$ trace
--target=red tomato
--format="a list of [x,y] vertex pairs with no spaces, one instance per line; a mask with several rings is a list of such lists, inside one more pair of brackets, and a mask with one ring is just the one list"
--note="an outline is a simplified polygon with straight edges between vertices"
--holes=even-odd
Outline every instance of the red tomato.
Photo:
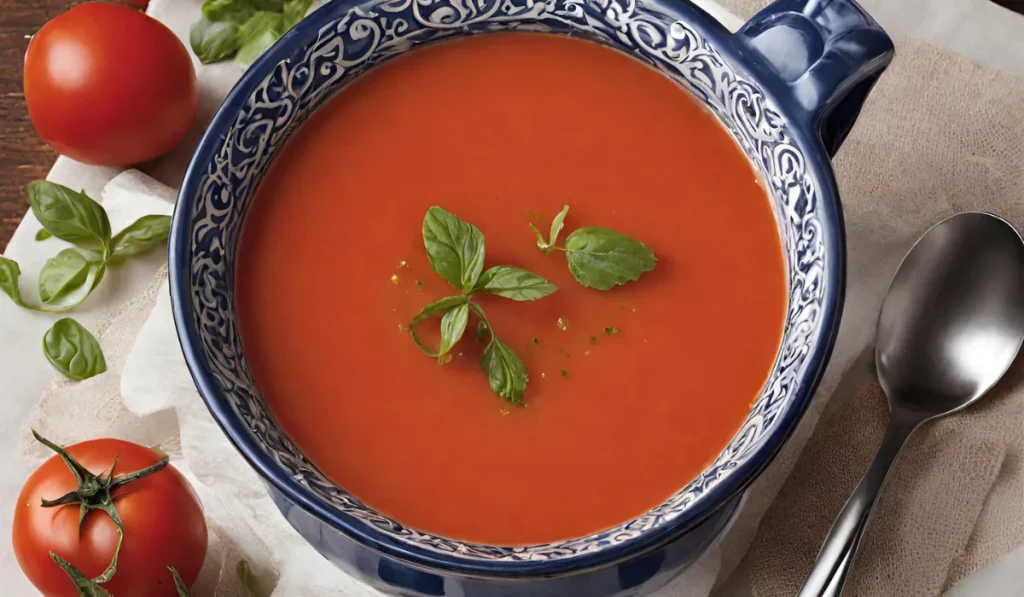
[[[207,549],[207,528],[199,498],[180,472],[169,465],[156,473],[113,490],[114,503],[123,523],[124,539],[116,572],[112,580],[101,585],[116,597],[172,597],[177,595],[168,565],[176,568],[187,585],[192,585],[199,574]],[[116,526],[105,512],[93,510],[88,513],[79,531],[79,506],[72,504],[48,508],[41,507],[41,498],[55,499],[78,488],[74,476],[59,456],[53,455],[28,478],[19,496],[13,519],[13,548],[20,566],[28,578],[45,597],[79,597],[68,575],[49,557],[50,550],[71,563],[90,579],[102,573],[111,561],[118,539]],[[97,475],[108,469],[118,455],[115,475],[139,470],[156,463],[160,458],[150,449],[123,440],[97,439],[68,447],[67,452],[85,468]]]
[[174,34],[158,21],[131,7],[104,3],[89,3],[77,6],[48,22],[31,41],[25,59],[24,91],[31,118],[41,137],[59,152],[84,163],[113,166],[136,164],[163,155],[180,142],[195,120],[198,104],[198,84],[190,54]]

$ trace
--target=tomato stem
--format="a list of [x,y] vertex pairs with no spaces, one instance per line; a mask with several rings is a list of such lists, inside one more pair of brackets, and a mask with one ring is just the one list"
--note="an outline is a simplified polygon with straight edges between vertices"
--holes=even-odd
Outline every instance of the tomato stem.
[[74,566],[51,551],[49,555],[68,575],[75,587],[81,597],[112,597],[110,593],[96,583],[85,576]]
[[51,552],[51,557],[69,576],[82,597],[105,597],[109,594],[97,585],[110,581],[116,572],[119,554],[124,539],[123,524],[114,504],[111,492],[116,488],[154,474],[167,466],[169,459],[165,454],[156,464],[127,474],[113,476],[118,458],[116,454],[110,467],[99,475],[94,474],[80,464],[62,447],[44,438],[32,429],[34,438],[58,454],[72,472],[78,485],[76,489],[54,500],[41,499],[41,505],[46,508],[79,504],[79,529],[89,511],[98,510],[105,512],[115,524],[118,534],[118,542],[111,562],[101,575],[91,580],[87,578],[71,564]]

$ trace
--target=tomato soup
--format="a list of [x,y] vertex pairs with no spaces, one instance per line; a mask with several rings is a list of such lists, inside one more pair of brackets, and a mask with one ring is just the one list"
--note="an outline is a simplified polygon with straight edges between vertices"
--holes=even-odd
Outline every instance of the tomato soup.
[[[245,222],[236,280],[239,325],[255,381],[280,426],[321,471],[367,504],[413,528],[462,540],[504,545],[534,544],[587,535],[629,520],[661,503],[697,476],[732,439],[762,388],[779,348],[787,302],[783,254],[772,209],[751,165],[726,130],[681,88],[657,71],[625,55],[589,42],[540,34],[504,33],[452,41],[408,53],[368,72],[324,105],[283,148],[257,192]],[[429,207],[441,206],[482,230],[486,244],[486,267],[503,264],[529,269],[558,286],[557,292],[531,303],[480,295],[495,334],[522,358],[529,375],[524,407],[495,396],[480,366],[482,347],[475,318],[445,364],[422,354],[407,334],[411,318],[429,302],[458,292],[431,269],[420,228]],[[648,244],[659,261],[637,281],[603,291],[582,287],[567,269],[565,252],[540,252],[529,223],[545,231],[563,205],[570,205],[563,235],[583,226],[606,226]]]

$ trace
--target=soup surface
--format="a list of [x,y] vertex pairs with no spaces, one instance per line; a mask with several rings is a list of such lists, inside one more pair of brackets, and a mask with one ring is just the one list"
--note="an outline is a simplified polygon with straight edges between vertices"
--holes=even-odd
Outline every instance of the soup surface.
[[[648,66],[594,43],[537,34],[513,33],[481,36],[420,49],[371,70],[319,110],[284,148],[260,187],[247,217],[237,278],[238,317],[256,384],[284,430],[320,470],[367,504],[414,528],[463,540],[506,545],[539,543],[581,536],[619,524],[657,505],[693,479],[730,441],[762,388],[779,346],[786,304],[782,251],[769,201],[748,161],[722,126],[673,82]],[[420,232],[425,211],[438,204],[479,227],[486,238],[486,267],[504,263],[530,269],[559,286],[557,293],[530,303],[480,296],[496,334],[524,360],[530,378],[523,408],[494,395],[480,366],[475,319],[445,366],[419,352],[406,330],[411,319],[428,302],[456,292],[431,269]],[[572,278],[563,253],[542,254],[528,223],[545,230],[564,204],[571,206],[564,234],[582,226],[607,226],[648,244],[659,258],[655,269],[634,282],[604,292],[582,287]]]

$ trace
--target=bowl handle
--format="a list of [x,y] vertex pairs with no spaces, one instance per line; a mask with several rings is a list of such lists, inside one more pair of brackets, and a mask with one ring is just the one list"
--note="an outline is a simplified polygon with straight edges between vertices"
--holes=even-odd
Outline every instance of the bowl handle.
[[737,38],[741,47],[752,53],[756,65],[767,70],[782,83],[777,90],[795,102],[798,111],[803,113],[807,128],[817,134],[829,155],[834,155],[852,127],[869,92],[894,55],[893,43],[883,29],[853,0],[776,0],[757,14],[738,31]]

